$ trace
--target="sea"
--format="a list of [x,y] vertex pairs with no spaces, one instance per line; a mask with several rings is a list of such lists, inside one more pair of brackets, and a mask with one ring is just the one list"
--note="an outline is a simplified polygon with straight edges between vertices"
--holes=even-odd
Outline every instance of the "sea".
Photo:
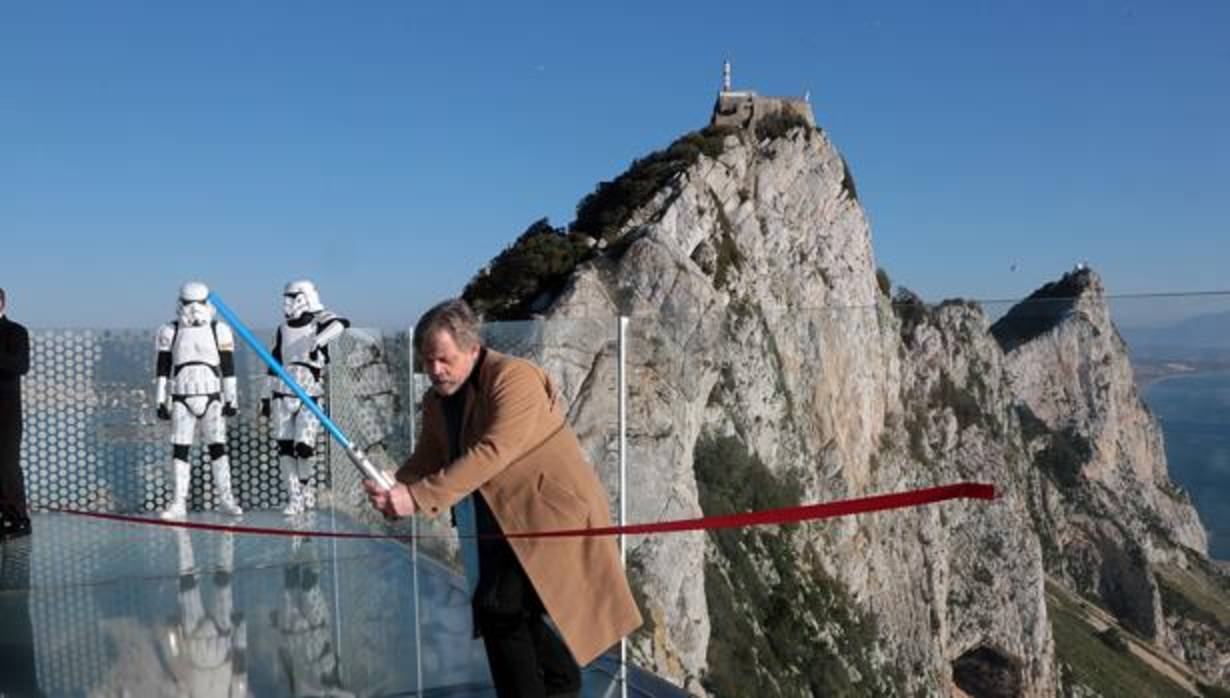
[[1171,479],[1183,486],[1191,495],[1202,522],[1209,532],[1210,556],[1222,560],[1230,560],[1230,372],[1215,372],[1168,377],[1148,385],[1143,392],[1144,399],[1161,423]]

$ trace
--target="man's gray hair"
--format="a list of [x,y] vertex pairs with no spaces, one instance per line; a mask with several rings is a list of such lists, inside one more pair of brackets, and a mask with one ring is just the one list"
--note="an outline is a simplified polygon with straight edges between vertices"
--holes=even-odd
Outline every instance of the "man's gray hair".
[[436,305],[423,314],[414,329],[414,348],[421,352],[424,340],[439,331],[447,331],[460,349],[470,349],[479,345],[481,341],[480,332],[480,323],[476,315],[468,304],[460,298],[446,300]]

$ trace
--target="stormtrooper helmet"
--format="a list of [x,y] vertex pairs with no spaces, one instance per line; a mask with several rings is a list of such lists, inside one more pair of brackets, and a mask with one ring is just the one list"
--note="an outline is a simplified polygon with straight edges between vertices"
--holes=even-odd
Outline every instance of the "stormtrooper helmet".
[[306,280],[296,280],[286,284],[283,295],[283,311],[285,318],[291,320],[299,318],[305,313],[314,313],[323,309],[318,292],[313,282]]
[[199,326],[207,324],[213,320],[215,310],[208,299],[209,293],[208,287],[201,282],[191,281],[181,285],[178,298],[177,313],[180,322],[187,326]]

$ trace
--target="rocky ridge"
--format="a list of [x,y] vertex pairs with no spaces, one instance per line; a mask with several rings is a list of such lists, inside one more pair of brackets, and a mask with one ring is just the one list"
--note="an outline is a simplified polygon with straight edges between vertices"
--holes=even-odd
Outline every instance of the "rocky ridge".
[[930,306],[902,292],[894,303],[877,280],[869,226],[844,160],[821,130],[800,124],[776,134],[707,133],[721,143],[690,158],[600,238],[606,243],[530,304],[541,319],[533,354],[560,380],[578,435],[614,492],[610,415],[615,414],[614,353],[609,330],[618,315],[629,316],[630,521],[653,521],[869,495],[971,480],[993,483],[1001,495],[993,502],[958,502],[777,529],[641,537],[630,541],[630,569],[648,623],[632,640],[635,660],[694,692],[721,695],[942,695],[959,689],[971,694],[1051,696],[1062,689],[1045,589],[1048,575],[1112,612],[1126,627],[1193,664],[1211,681],[1226,683],[1230,650],[1207,615],[1177,612],[1184,588],[1162,574],[1195,574],[1217,587],[1203,531],[1186,495],[1167,478],[1159,428],[1137,395],[1123,344],[1110,321],[1098,276],[1087,270],[1065,277],[1046,299],[1023,304],[993,326],[977,305],[957,301]]

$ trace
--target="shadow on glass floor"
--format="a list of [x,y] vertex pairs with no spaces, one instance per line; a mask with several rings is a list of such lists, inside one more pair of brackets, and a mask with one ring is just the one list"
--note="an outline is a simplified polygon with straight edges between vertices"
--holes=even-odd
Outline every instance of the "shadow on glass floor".
[[[405,545],[391,540],[255,535],[166,527],[39,513],[31,537],[5,543],[0,558],[0,696],[412,696],[493,696],[481,643],[471,637],[469,608],[460,577],[422,555],[417,568],[421,655],[416,645],[413,559]],[[618,695],[617,658],[607,656],[586,668],[584,696]],[[629,696],[687,695],[652,676],[634,670],[629,680]],[[344,531],[365,530],[339,516],[318,515],[311,528]],[[243,526],[285,527],[284,519],[274,513],[256,512],[244,516]],[[195,514],[193,522],[231,523],[210,514]]]

